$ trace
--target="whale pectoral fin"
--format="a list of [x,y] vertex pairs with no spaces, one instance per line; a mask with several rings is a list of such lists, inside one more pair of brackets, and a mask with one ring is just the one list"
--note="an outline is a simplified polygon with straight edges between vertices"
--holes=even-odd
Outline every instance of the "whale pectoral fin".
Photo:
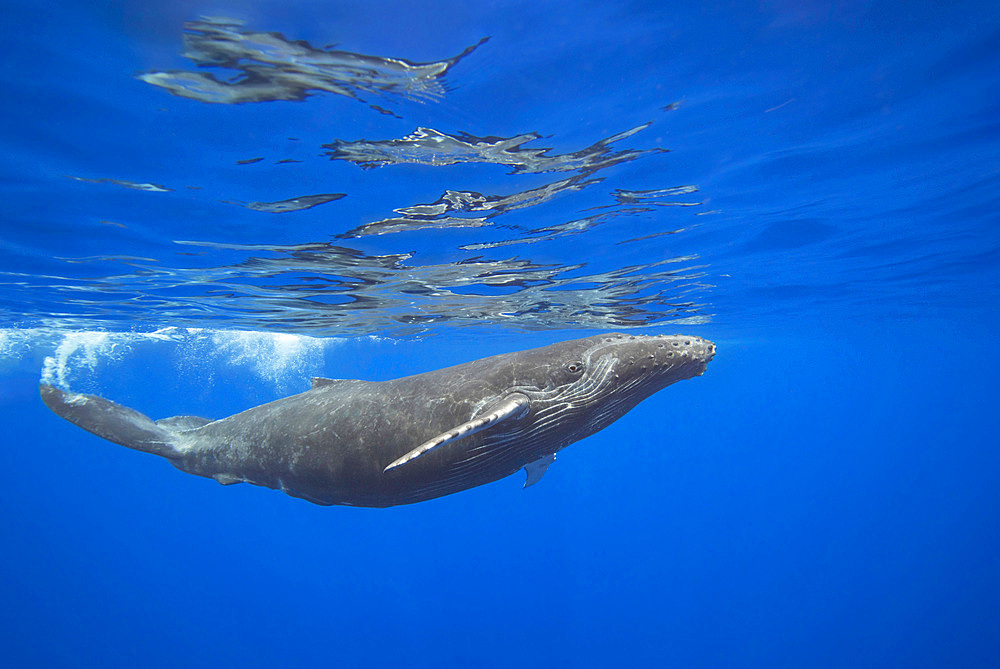
[[542,457],[524,466],[526,474],[526,479],[523,488],[529,487],[540,481],[548,468],[556,459],[556,454],[554,453]]
[[456,441],[475,433],[493,426],[502,421],[521,418],[527,413],[530,403],[528,397],[519,393],[514,393],[506,398],[494,408],[483,415],[466,422],[431,439],[389,464],[384,470],[385,472],[405,464],[437,448]]

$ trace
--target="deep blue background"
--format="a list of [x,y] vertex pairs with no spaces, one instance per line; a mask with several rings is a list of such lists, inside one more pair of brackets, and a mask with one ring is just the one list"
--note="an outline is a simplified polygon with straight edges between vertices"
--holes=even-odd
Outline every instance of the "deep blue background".
[[[627,165],[615,176],[635,189],[697,183],[715,215],[700,217],[668,252],[697,252],[709,267],[708,325],[664,327],[712,338],[720,350],[704,376],[664,390],[603,432],[564,451],[539,484],[523,492],[521,476],[420,505],[382,510],[322,508],[253,486],[225,486],[177,472],[164,461],[108,444],[54,417],[37,399],[38,372],[58,341],[43,333],[19,345],[0,344],[0,665],[21,667],[364,666],[995,667],[1000,661],[1000,465],[998,251],[1000,20],[990,3],[756,3],[458,3],[362,5],[196,4],[4,4],[3,84],[15,94],[2,105],[3,272],[43,273],[54,255],[104,253],[153,254],[204,231],[209,220],[197,193],[168,200],[65,180],[65,174],[203,185],[216,195],[261,201],[299,194],[295,175],[254,183],[221,168],[286,134],[289,117],[314,145],[343,135],[393,137],[424,123],[480,134],[552,133],[559,150],[570,151],[647,120],[662,105],[683,99],[680,109],[659,117],[649,144],[673,149],[660,163]],[[492,35],[441,108],[406,107],[405,122],[379,116],[353,101],[326,96],[271,116],[266,106],[215,107],[177,100],[130,77],[138,69],[186,66],[177,53],[181,23],[200,14],[228,14],[292,37],[415,60],[439,59]],[[69,382],[159,417],[189,412],[219,417],[303,388],[308,373],[381,380],[587,333],[442,330],[423,340],[356,339],[326,347],[320,369],[289,370],[276,383],[253,372],[267,355],[250,351],[250,365],[222,358],[187,359],[165,344],[138,343],[124,356],[77,367]],[[437,197],[442,187],[418,170],[364,172],[332,166],[347,191],[342,229],[350,229],[362,188],[397,204]],[[287,244],[330,233],[321,208],[281,225],[219,206],[233,218],[212,219],[214,237]],[[560,246],[597,263],[620,252],[611,231]],[[3,313],[8,322],[32,304],[5,275]],[[457,243],[458,237],[430,235],[405,242],[426,254]],[[97,217],[124,221],[147,236],[118,238]]]
[[[3,646],[18,666],[207,666],[211,664],[389,666],[631,665],[710,666],[992,666],[998,655],[996,518],[1000,509],[995,380],[1000,370],[992,332],[917,321],[904,328],[873,328],[832,336],[719,340],[720,353],[704,376],[660,392],[603,433],[566,450],[539,485],[522,492],[520,477],[423,504],[384,510],[318,507],[250,486],[227,487],[179,473],[158,459],[117,448],[53,418],[34,397],[31,376],[7,377],[20,392],[5,403],[2,489],[6,603],[2,610]],[[443,343],[345,344],[328,355],[330,370],[350,369],[363,349],[375,357],[394,355],[398,374],[462,359]],[[217,378],[211,407],[219,416],[248,404],[236,378]],[[111,382],[111,394],[138,406],[183,382],[166,378],[159,388],[128,391]]]

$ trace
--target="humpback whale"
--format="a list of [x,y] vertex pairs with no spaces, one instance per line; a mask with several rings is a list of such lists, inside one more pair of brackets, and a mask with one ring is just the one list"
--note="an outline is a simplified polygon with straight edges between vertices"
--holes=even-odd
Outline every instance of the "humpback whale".
[[443,369],[387,381],[313,378],[311,389],[216,421],[194,416],[177,416],[155,421],[137,411],[96,396],[80,394],[43,384],[39,388],[44,403],[59,416],[102,438],[133,449],[162,456],[180,470],[228,484],[244,482],[276,489],[317,504],[382,507],[419,502],[498,480],[523,468],[526,472],[525,488],[537,482],[563,448],[610,425],[647,397],[673,383],[702,374],[715,352],[715,344],[699,337],[677,335],[633,336],[615,333],[562,342],[540,348],[497,355]]

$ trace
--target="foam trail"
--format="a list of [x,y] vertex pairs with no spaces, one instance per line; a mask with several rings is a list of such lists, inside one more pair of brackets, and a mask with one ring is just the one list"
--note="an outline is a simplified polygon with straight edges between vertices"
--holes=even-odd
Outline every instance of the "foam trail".
[[115,346],[110,334],[105,332],[72,332],[64,335],[53,355],[46,357],[43,364],[40,380],[46,384],[68,389],[67,378],[72,365],[82,362],[88,370],[93,371],[97,367],[99,357],[109,357],[113,356]]
[[153,332],[144,333],[128,332],[82,331],[63,332],[41,329],[0,329],[0,367],[23,366],[30,360],[41,358],[40,382],[65,389],[93,381],[94,377],[129,364],[139,364],[139,359],[151,355],[163,358],[179,373],[196,370],[203,382],[210,382],[217,370],[236,367],[240,373],[254,375],[281,393],[302,384],[305,378],[322,374],[326,352],[348,340],[340,338],[320,338],[280,333],[174,328],[166,328]]
[[[319,375],[322,366],[325,347],[331,344],[340,344],[343,340],[337,339],[323,339],[299,335],[250,331],[216,331],[210,335],[211,353],[215,363],[248,368],[259,377],[275,386],[278,390],[287,391],[290,383],[296,383],[309,376]],[[203,341],[198,348],[205,348]]]

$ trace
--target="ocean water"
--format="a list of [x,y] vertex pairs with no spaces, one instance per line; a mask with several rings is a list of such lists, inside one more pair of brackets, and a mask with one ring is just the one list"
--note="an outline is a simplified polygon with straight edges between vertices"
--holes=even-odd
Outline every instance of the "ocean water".
[[[1000,7],[988,2],[300,2],[39,2],[1,1],[0,213],[0,665],[7,667],[535,667],[994,667],[1000,664],[1000,215]],[[106,397],[158,418],[187,413],[219,418],[308,388],[309,376],[383,380],[605,331],[693,334],[713,340],[719,351],[704,375],[659,391],[609,428],[564,450],[540,483],[522,491],[522,475],[420,504],[383,509],[322,507],[253,485],[221,486],[91,435],[52,414],[38,398],[38,381]]]

